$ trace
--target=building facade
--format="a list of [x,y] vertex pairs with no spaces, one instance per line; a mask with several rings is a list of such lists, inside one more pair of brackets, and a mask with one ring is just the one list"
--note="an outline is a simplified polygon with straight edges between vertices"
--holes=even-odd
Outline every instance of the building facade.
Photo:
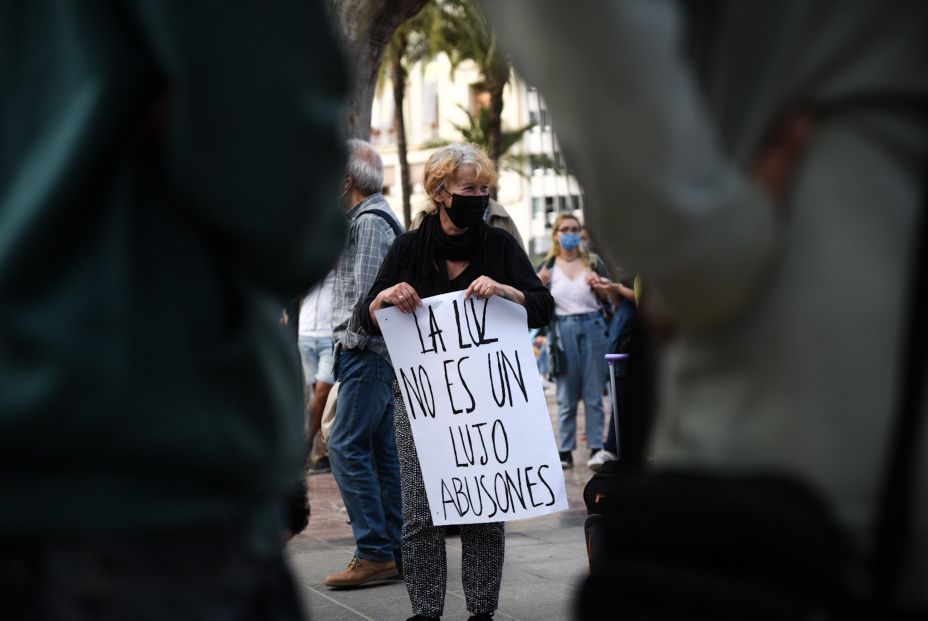
[[[501,163],[498,188],[498,199],[510,213],[527,245],[526,249],[533,258],[544,254],[550,246],[551,224],[559,211],[573,211],[579,215],[582,205],[582,193],[574,177],[567,173],[544,101],[538,92],[513,73],[504,91],[503,129],[507,131],[535,124],[508,153],[517,157]],[[476,64],[466,61],[453,72],[448,58],[443,53],[410,69],[404,104],[404,114],[412,190],[411,203],[413,215],[427,205],[427,199],[423,187],[424,164],[432,150],[440,145],[463,140],[457,127],[468,126],[468,111],[476,117],[489,98],[480,87],[481,77]],[[398,213],[402,203],[392,87],[387,80],[382,89],[376,94],[372,111],[371,141],[382,154],[385,169],[384,194]]]

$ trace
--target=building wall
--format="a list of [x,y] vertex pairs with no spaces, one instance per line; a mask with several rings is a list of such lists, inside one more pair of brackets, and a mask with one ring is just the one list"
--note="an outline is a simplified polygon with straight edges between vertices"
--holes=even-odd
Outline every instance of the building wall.
[[[579,214],[582,198],[574,177],[537,166],[539,161],[531,155],[546,155],[548,160],[559,161],[557,143],[542,98],[514,73],[505,89],[502,124],[504,129],[516,129],[534,121],[538,123],[510,152],[527,156],[529,160],[520,174],[506,169],[499,171],[498,198],[513,218],[532,256],[545,253],[550,243],[550,225],[557,211],[574,210]],[[410,69],[404,109],[412,190],[411,203],[413,215],[427,205],[427,198],[422,187],[424,164],[432,150],[438,145],[463,140],[455,125],[466,126],[468,121],[462,105],[476,115],[479,104],[474,86],[481,81],[479,71],[473,62],[464,62],[452,75],[450,62],[444,54]],[[385,196],[398,215],[402,206],[399,165],[393,119],[393,99],[392,86],[388,79],[375,97],[372,110],[372,141],[381,153],[385,167]]]

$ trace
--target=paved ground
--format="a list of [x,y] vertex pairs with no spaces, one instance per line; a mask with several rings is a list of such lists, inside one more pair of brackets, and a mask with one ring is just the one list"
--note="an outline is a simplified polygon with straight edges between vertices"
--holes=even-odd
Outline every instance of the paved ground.
[[[575,591],[588,566],[582,527],[585,514],[581,491],[592,473],[585,467],[588,451],[583,447],[574,453],[575,469],[565,471],[570,509],[566,512],[507,524],[506,555],[499,609],[495,618],[501,620],[564,621],[571,618],[570,611]],[[408,597],[401,581],[355,590],[329,590],[323,584],[324,576],[342,570],[352,556],[354,544],[346,513],[331,474],[309,476],[312,515],[307,530],[293,539],[287,548],[311,618],[315,621],[401,621],[411,616]],[[444,620],[467,619],[461,579],[461,546],[459,537],[451,536],[446,541],[448,553],[448,586]],[[582,405],[578,435],[584,447]],[[553,410],[553,392],[548,388],[549,410]]]

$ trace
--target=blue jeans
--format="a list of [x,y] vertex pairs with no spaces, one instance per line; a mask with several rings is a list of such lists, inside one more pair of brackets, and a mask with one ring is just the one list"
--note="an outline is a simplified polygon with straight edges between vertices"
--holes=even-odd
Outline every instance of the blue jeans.
[[[635,321],[637,311],[635,305],[628,300],[624,300],[617,311],[610,328],[610,352],[617,353],[627,353],[633,322]],[[613,400],[613,414],[617,408],[620,425],[620,429],[624,429],[628,418],[628,402],[625,389],[625,377],[627,361],[622,360],[615,363],[616,385],[616,394],[611,396]],[[615,420],[610,423],[607,434],[607,438],[603,448],[618,455],[618,446],[615,428]]]
[[565,362],[563,371],[556,379],[556,394],[558,406],[559,436],[559,451],[566,452],[576,449],[576,428],[577,406],[582,394],[585,409],[587,442],[589,449],[602,449],[604,417],[603,393],[608,377],[608,369],[604,356],[608,352],[609,340],[606,322],[599,312],[556,317],[559,345],[563,349]]
[[400,471],[393,426],[394,410],[392,385],[394,373],[390,364],[376,353],[364,350],[341,349],[338,362],[339,387],[335,420],[328,441],[329,455],[332,471],[348,513],[356,542],[356,555],[363,559],[380,562],[400,560],[402,515],[401,509]]

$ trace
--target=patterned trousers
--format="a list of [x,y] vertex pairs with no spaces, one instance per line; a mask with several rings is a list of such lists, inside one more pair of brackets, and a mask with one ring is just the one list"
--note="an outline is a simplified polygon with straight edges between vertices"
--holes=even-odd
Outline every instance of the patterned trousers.
[[[430,617],[440,617],[443,613],[447,574],[447,565],[444,526],[433,526],[424,484],[407,413],[398,385],[394,382],[395,407],[394,426],[401,471],[402,507],[403,518],[402,533],[402,569],[413,613]],[[505,542],[504,522],[461,525],[462,559],[462,578],[467,608],[472,614],[491,613],[497,609],[504,560]]]

